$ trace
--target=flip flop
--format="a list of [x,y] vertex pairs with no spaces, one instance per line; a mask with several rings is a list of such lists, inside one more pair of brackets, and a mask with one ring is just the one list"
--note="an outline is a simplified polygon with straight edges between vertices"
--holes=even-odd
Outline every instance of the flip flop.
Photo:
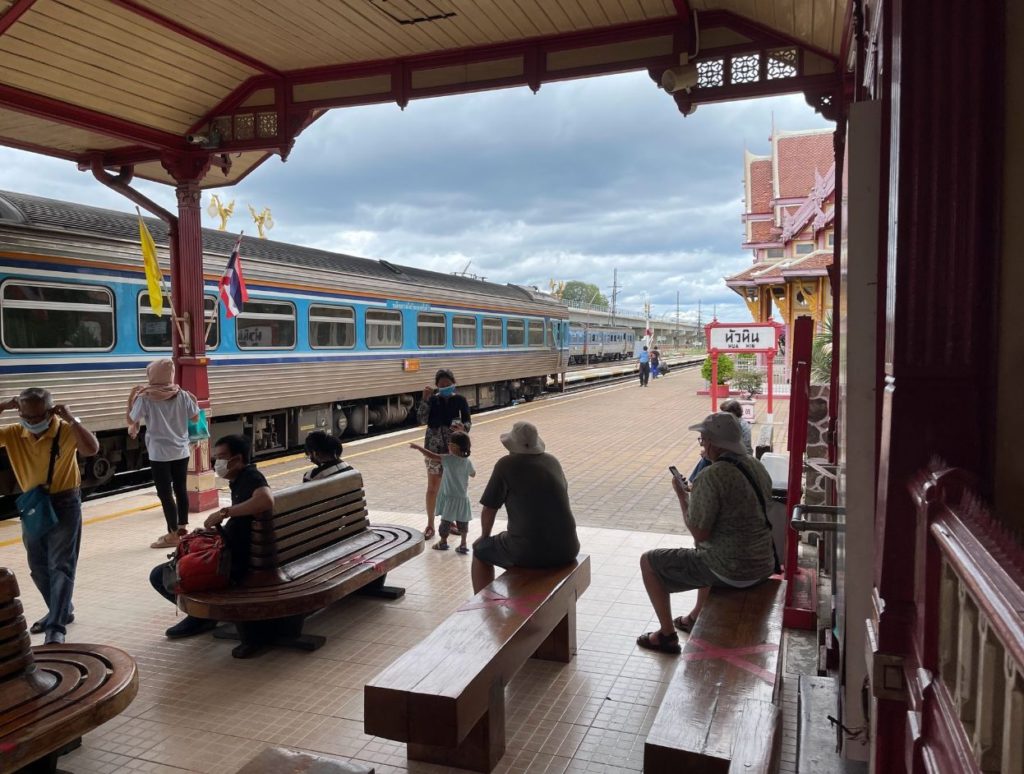
[[690,633],[697,620],[693,618],[689,615],[677,617],[673,621],[674,625],[680,630],[686,633]]
[[[45,619],[40,619],[32,624],[30,631],[31,634],[42,634],[45,630]],[[74,622],[75,618],[74,614],[70,614],[65,624],[70,624]]]
[[468,554],[469,550],[468,546],[463,546],[461,545],[455,549],[457,553],[464,554]]
[[449,544],[445,543],[438,542],[431,547],[435,550],[444,551],[450,550]]
[[642,634],[637,639],[637,645],[645,649],[672,654],[677,654],[681,653],[681,647],[678,637],[675,633],[668,635],[663,634],[659,631],[655,631]]
[[429,540],[430,538],[434,537],[435,533],[434,527],[429,526],[424,530],[423,535],[425,540]]

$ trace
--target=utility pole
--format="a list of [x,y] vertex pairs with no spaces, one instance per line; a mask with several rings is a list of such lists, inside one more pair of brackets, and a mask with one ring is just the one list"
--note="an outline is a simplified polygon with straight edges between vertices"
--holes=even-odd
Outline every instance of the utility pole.
[[617,267],[613,271],[613,284],[611,290],[612,295],[611,304],[611,318],[612,316],[611,325],[615,326],[616,308],[617,294],[619,287],[617,283]]
[[701,300],[698,300],[698,307],[697,328],[697,332],[698,340],[701,335],[702,327],[702,313]]
[[680,323],[680,293],[677,289],[676,296],[676,315],[675,346],[679,347]]

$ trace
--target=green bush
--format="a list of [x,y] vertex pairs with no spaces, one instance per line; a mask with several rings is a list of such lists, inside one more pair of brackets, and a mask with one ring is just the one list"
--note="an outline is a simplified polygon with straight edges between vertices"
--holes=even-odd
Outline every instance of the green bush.
[[[735,365],[733,359],[727,355],[719,355],[717,372],[718,384],[725,384],[732,378],[735,372]],[[705,360],[700,371],[705,382],[710,382],[712,377],[712,365],[710,354]]]
[[732,387],[751,396],[761,393],[763,382],[763,378],[760,372],[754,371],[742,372],[732,380]]

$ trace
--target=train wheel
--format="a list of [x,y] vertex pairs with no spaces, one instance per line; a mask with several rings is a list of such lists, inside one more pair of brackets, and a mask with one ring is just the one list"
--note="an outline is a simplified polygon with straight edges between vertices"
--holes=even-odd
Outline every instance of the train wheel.
[[114,465],[105,457],[100,456],[95,456],[88,461],[86,468],[86,478],[96,481],[96,486],[106,484],[114,477],[115,471]]

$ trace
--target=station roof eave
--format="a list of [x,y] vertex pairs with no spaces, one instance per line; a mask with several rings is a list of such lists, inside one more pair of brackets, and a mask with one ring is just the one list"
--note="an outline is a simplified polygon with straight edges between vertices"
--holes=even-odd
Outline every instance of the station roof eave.
[[236,0],[206,0],[203,4],[161,0],[0,0],[0,144],[70,160],[84,167],[133,167],[135,176],[172,184],[167,158],[188,155],[213,160],[200,185],[211,188],[236,183],[274,153],[286,159],[297,136],[328,108],[392,102],[404,108],[411,99],[525,85],[536,91],[546,82],[645,68],[657,82],[666,69],[691,60],[701,76],[692,90],[674,95],[683,113],[694,103],[800,91],[824,107],[836,93],[842,43],[848,22],[848,0],[791,0],[787,4],[733,0],[634,0],[630,4],[597,0],[521,0],[515,4],[396,0],[343,0],[330,4],[300,0],[250,0],[241,14]]

